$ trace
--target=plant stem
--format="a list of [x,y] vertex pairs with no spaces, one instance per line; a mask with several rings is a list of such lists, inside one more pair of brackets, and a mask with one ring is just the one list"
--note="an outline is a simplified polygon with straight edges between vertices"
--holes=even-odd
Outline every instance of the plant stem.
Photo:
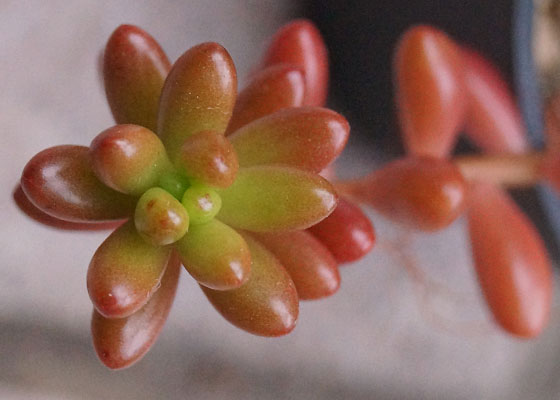
[[480,182],[491,183],[507,187],[526,187],[533,186],[541,180],[540,167],[545,154],[538,152],[516,154],[463,156],[454,158],[453,161],[467,180]]

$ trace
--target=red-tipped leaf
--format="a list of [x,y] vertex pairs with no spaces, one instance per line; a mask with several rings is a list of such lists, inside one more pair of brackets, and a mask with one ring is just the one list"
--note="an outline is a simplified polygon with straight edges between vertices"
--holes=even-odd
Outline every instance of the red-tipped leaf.
[[308,107],[302,107],[282,110],[257,120],[245,126],[229,137],[237,153],[240,166],[244,167],[257,165],[278,164],[291,166],[315,172],[320,172],[330,164],[342,151],[347,141],[350,128],[345,118],[333,111],[324,108]]
[[147,32],[135,26],[129,25],[122,25],[113,32],[106,46],[103,59],[103,73],[107,98],[115,120],[119,124],[134,124],[143,126],[153,131],[157,128],[157,114],[159,98],[165,79],[170,69],[170,63],[160,46]]

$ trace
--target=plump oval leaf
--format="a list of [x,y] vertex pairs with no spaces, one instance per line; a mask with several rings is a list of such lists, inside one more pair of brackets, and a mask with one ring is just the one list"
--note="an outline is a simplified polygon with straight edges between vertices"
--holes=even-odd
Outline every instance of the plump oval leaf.
[[305,82],[305,90],[304,105],[315,106],[321,106],[325,104],[328,92],[328,55],[326,46],[319,31],[310,20],[299,19],[283,26],[273,37],[264,56],[263,65],[268,66],[279,64],[290,64],[299,67],[304,72]]
[[23,171],[21,179],[21,186],[28,199],[40,210],[58,219],[75,222],[108,221],[126,218],[132,215],[135,204],[134,199],[112,190],[99,181],[93,172],[90,163],[87,147],[79,146],[57,146],[45,150],[37,154],[28,162]]
[[239,93],[232,116],[227,129],[226,134],[232,133],[243,126],[255,120],[279,110],[290,107],[298,107],[302,105],[303,101],[305,87],[303,74],[300,69],[294,66],[286,64],[280,64],[268,67],[258,72],[251,80],[248,86]]
[[190,223],[195,224],[203,224],[208,222],[214,218],[221,208],[222,202],[220,196],[211,188],[207,186],[199,184],[193,184],[184,193],[182,197],[182,204],[189,214]]
[[153,131],[157,128],[157,113],[160,94],[166,77],[171,67],[169,61],[158,43],[145,31],[135,26],[129,25],[122,25],[113,32],[104,51],[103,71],[106,95],[115,120],[119,124],[136,124],[147,128]]
[[90,298],[98,312],[106,318],[121,318],[129,316],[140,309],[149,299],[159,286],[161,278],[168,262],[171,250],[166,247],[157,247],[147,243],[137,232],[131,220],[113,232],[100,246],[95,253],[89,265],[87,276],[87,286]]
[[37,208],[27,197],[23,191],[20,184],[18,185],[11,195],[18,208],[30,218],[44,225],[58,229],[65,230],[88,230],[92,231],[99,230],[114,230],[124,221],[96,222],[72,222],[63,220],[53,217]]
[[293,231],[277,233],[259,233],[253,234],[265,247],[275,255],[292,279],[296,287],[299,299],[304,300],[311,300],[326,297],[335,293],[340,285],[340,276],[335,258],[323,244],[310,233],[306,231]]
[[177,256],[171,256],[166,271],[161,280],[161,287],[157,290],[144,307],[128,317],[116,319],[105,318],[94,309],[92,316],[91,327],[93,342],[96,353],[103,364],[112,369],[120,369],[128,367],[141,359],[155,342],[161,331],[170,311],[175,295],[180,273],[180,263]]
[[502,328],[514,335],[528,338],[537,336],[543,329],[548,321],[552,297],[552,274],[548,257],[543,243],[536,229],[508,195],[495,186],[479,184],[474,186],[470,193],[468,219],[471,242],[476,271],[483,294],[495,319]]
[[293,168],[277,166],[257,166],[246,168],[240,168],[236,181],[229,188],[218,191],[222,199],[222,207],[217,216],[220,220],[234,227],[259,232],[304,229],[313,225],[328,216],[334,209],[337,203],[337,196],[331,184],[319,175]]
[[397,109],[405,146],[408,152],[415,155],[425,155],[437,157],[446,157],[452,148],[463,122],[467,105],[460,49],[453,41],[442,32],[429,26],[415,26],[407,31],[401,38],[396,48],[393,67],[395,77]]
[[299,311],[299,305],[297,293],[295,286],[288,274],[276,258],[263,246],[251,237],[244,235],[245,239],[250,249],[252,260],[251,276],[247,283],[237,289],[224,291],[219,291],[200,286],[212,304],[223,317],[237,327],[255,335],[266,336],[279,336],[287,334],[292,331],[295,327]]
[[177,160],[177,165],[181,172],[192,180],[211,186],[218,187],[227,187],[233,183],[239,166],[235,150],[230,142],[223,134],[211,131],[202,131],[192,135],[185,140],[180,150],[180,154]]
[[164,146],[158,136],[148,129],[137,125],[126,124],[117,125],[102,132],[93,140],[90,146],[90,156],[93,170],[99,179],[108,186],[123,193],[139,196],[148,189],[156,185],[161,174],[171,168]]
[[171,159],[175,162],[180,152],[181,147],[186,138],[197,132],[208,130],[220,133],[224,133],[232,113],[236,97],[237,83],[235,67],[230,56],[224,48],[216,43],[203,43],[192,48],[183,54],[175,63],[165,82],[162,92],[159,106],[158,125],[158,133],[162,138]]
[[462,48],[462,55],[464,64],[465,86],[468,99],[467,113],[465,123],[465,132],[471,141],[487,153],[522,153],[530,149],[521,115],[509,88],[498,70],[480,55],[471,49]]
[[315,172],[320,172],[330,164],[342,151],[347,141],[350,128],[345,118],[333,111],[324,108],[308,107],[300,107],[282,110],[259,119],[245,126],[229,137],[237,153],[239,163],[242,167],[271,164],[283,164]]
[[309,231],[325,245],[333,255],[338,263],[345,263],[355,261],[359,259],[369,252],[373,248],[375,241],[375,234],[373,226],[370,220],[359,207],[351,203],[344,198],[340,198],[337,206],[333,212],[326,218],[317,224],[309,228]]
[[251,270],[251,254],[245,241],[241,235],[228,226],[214,219],[204,224],[192,225],[187,235],[177,242],[176,246],[183,264],[189,273],[202,285],[217,290],[229,290],[237,288],[244,284],[249,278]]
[[429,231],[434,231],[446,227],[458,217],[465,210],[466,183],[458,168],[450,162],[445,160],[426,157],[408,157],[390,163],[362,179],[349,183],[346,189],[350,195],[363,202],[368,204],[388,218],[413,228]]
[[164,246],[175,242],[184,236],[188,230],[189,226],[189,216],[187,211],[179,201],[165,190],[156,187],[148,190],[142,195],[138,201],[135,212],[134,223],[137,230],[144,239],[156,246]]

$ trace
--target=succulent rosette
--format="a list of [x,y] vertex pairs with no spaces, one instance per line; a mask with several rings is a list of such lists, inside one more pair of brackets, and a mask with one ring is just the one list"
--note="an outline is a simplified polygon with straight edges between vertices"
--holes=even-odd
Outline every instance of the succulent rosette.
[[[228,52],[217,43],[204,43],[189,49],[172,66],[156,40],[136,26],[122,25],[111,35],[104,53],[103,75],[109,104],[117,125],[102,132],[87,146],[57,146],[40,152],[25,166],[20,187],[32,203],[44,213],[64,221],[98,223],[114,221],[119,226],[97,249],[88,268],[87,288],[94,307],[92,330],[95,348],[101,360],[111,368],[127,367],[142,357],[159,334],[173,302],[181,264],[198,283],[214,307],[232,324],[254,334],[271,337],[287,334],[296,326],[299,299],[314,299],[333,294],[339,286],[338,262],[360,257],[373,245],[373,228],[358,208],[344,201],[337,209],[338,197],[332,185],[319,174],[340,154],[348,139],[349,125],[342,116],[316,104],[302,106],[311,92],[306,86],[305,66],[294,62],[268,62],[254,75],[246,88],[238,94],[235,66]],[[368,231],[347,251],[349,242],[355,229]],[[324,229],[306,230],[321,221],[326,221]],[[302,22],[304,30],[316,29],[307,22]],[[338,229],[343,233],[338,241],[332,234]],[[277,37],[271,46],[273,56]],[[332,213],[335,219],[325,220]]]

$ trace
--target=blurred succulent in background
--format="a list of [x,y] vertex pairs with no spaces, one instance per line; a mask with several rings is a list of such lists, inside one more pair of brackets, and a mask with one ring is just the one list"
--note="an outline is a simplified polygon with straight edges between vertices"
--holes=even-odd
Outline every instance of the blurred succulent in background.
[[43,212],[62,221],[104,223],[115,220],[116,230],[103,242],[94,255],[87,274],[88,291],[94,306],[92,325],[93,344],[102,362],[111,368],[127,367],[144,355],[159,334],[172,304],[182,263],[218,311],[235,326],[257,335],[277,336],[289,333],[296,326],[299,299],[315,299],[333,294],[339,287],[338,263],[355,260],[369,251],[375,242],[372,225],[358,207],[338,198],[332,185],[319,174],[344,150],[350,128],[343,116],[321,107],[326,99],[328,72],[326,49],[317,29],[308,21],[296,21],[281,29],[272,42],[261,66],[238,96],[235,66],[226,49],[215,43],[203,43],[188,50],[172,66],[155,39],[136,26],[123,25],[114,32],[105,47],[103,73],[108,102],[118,125],[101,132],[88,146],[57,146],[43,151],[31,159],[23,171],[21,186],[28,199]]

